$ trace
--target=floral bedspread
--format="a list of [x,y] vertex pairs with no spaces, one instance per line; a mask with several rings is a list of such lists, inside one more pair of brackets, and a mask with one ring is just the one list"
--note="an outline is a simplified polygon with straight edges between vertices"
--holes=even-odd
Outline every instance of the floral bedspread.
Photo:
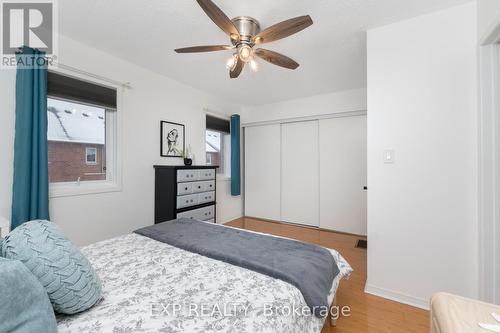
[[[130,234],[93,244],[82,249],[101,279],[103,286],[102,300],[92,308],[80,314],[69,316],[58,316],[58,332],[114,332],[163,332],[167,333],[182,332],[240,332],[251,333],[255,332],[320,333],[325,320],[318,318],[309,312],[302,295],[298,289],[290,284],[246,269],[182,250],[137,234]],[[333,301],[340,280],[348,276],[353,269],[338,252],[331,250],[341,273],[335,278],[329,296],[329,302]]]

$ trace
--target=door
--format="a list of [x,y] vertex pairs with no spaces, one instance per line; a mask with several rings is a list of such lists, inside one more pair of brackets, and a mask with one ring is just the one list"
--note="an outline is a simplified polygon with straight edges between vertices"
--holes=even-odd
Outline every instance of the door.
[[318,121],[306,121],[302,122],[281,124],[281,148],[281,217],[282,221],[313,226],[319,226],[319,162],[318,139]]
[[280,142],[281,138],[280,133],[280,124],[266,125],[245,128],[245,215],[247,216],[280,221],[280,157],[281,153]]
[[320,227],[333,230],[361,235],[367,235],[367,201],[364,187],[367,183],[367,157],[366,116],[354,116],[319,120],[319,126],[320,160],[319,164],[320,174]]

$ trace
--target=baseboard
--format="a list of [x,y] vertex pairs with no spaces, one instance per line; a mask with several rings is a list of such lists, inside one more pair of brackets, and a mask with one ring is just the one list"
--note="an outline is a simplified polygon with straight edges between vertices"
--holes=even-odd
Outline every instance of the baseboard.
[[412,306],[426,310],[430,310],[430,305],[428,300],[423,299],[416,297],[400,293],[377,287],[366,284],[365,288],[365,292],[372,295],[388,299],[394,301]]
[[317,230],[327,232],[352,236],[363,238],[367,238],[367,235],[363,235],[350,233],[331,229],[326,229],[319,227],[296,223],[281,221],[251,216],[245,215],[244,214],[243,218],[247,218],[252,219],[259,220],[263,221],[277,224],[290,225],[304,228]]
[[240,215],[238,216],[233,217],[223,220],[225,221],[216,222],[219,224],[225,224],[241,218],[244,217]]

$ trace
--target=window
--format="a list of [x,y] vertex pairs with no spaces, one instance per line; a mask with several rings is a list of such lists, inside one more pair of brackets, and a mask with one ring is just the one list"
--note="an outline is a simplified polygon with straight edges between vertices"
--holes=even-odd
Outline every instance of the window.
[[51,196],[68,195],[98,192],[112,190],[112,186],[117,184],[116,126],[117,122],[116,99],[116,90],[49,72],[47,110],[48,128],[47,137],[48,141],[49,181],[51,185]]
[[230,164],[231,140],[228,120],[222,119],[207,115],[206,144],[206,165],[218,166],[218,173],[224,176],[230,177]]
[[86,164],[89,165],[96,165],[97,163],[97,147],[86,147]]

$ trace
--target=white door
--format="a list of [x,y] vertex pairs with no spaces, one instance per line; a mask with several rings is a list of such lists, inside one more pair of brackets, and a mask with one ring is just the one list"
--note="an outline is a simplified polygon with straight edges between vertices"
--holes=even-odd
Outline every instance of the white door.
[[307,121],[301,122],[282,124],[281,131],[282,155],[281,164],[281,217],[282,221],[313,226],[319,226],[319,168],[318,135],[318,121]]
[[280,145],[281,138],[280,131],[280,124],[266,125],[245,128],[245,215],[247,216],[267,219],[279,221],[280,217]]
[[367,235],[367,214],[366,191],[364,190],[367,180],[366,116],[356,116],[319,120],[320,166],[320,227],[333,230],[361,235]]

